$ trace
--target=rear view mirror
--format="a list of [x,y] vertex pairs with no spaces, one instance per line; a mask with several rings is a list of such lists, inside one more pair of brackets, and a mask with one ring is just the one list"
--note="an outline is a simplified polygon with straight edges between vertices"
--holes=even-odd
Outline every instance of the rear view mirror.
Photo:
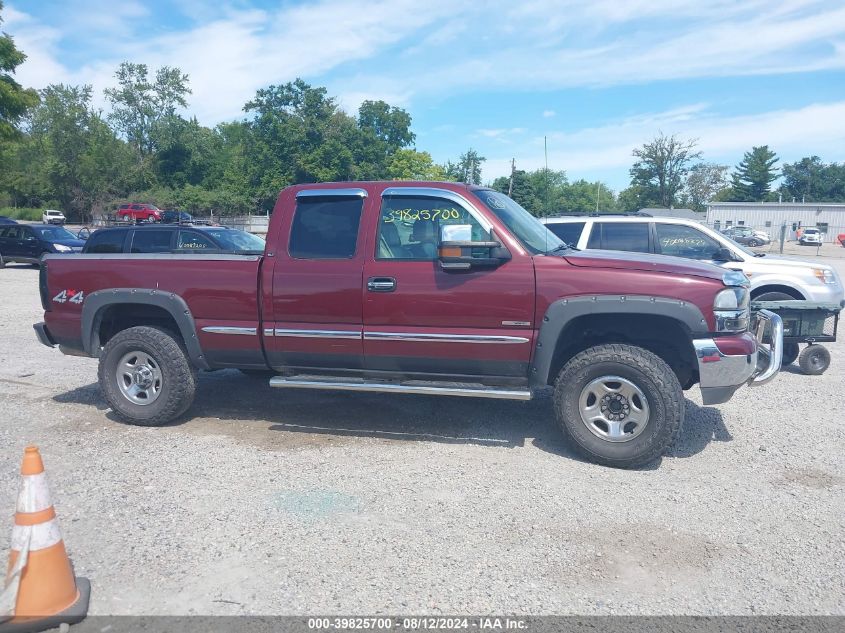
[[90,230],[87,228],[83,228],[78,231],[77,236],[79,239],[83,240],[87,240],[90,236]]
[[[468,270],[475,267],[495,267],[512,258],[509,252],[496,238],[486,241],[472,241],[472,225],[465,225],[448,225],[442,226],[438,251],[441,268],[445,270]],[[487,253],[480,252],[486,249]]]

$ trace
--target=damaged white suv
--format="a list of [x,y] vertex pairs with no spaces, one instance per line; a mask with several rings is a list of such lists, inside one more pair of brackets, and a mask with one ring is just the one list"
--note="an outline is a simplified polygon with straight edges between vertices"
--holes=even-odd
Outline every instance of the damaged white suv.
[[751,280],[751,298],[755,300],[775,301],[795,299],[829,303],[842,303],[845,294],[841,278],[832,267],[824,264],[755,252],[698,222],[692,220],[643,216],[576,216],[545,218],[541,219],[548,229],[563,241],[579,249],[597,249],[629,251],[670,255],[710,262],[745,273]]

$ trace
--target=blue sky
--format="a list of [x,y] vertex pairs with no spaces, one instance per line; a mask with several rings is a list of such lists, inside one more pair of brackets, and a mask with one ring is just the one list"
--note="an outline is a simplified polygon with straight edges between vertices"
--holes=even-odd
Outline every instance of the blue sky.
[[453,159],[471,145],[486,157],[484,180],[508,173],[511,157],[524,170],[543,166],[543,136],[548,138],[549,167],[565,170],[570,178],[601,178],[617,191],[627,185],[632,149],[660,132],[698,139],[706,160],[735,165],[752,145],[768,144],[787,162],[815,153],[827,161],[845,161],[845,4],[840,0],[529,0],[327,1],[306,2],[259,0],[6,0],[3,26],[29,57],[16,76],[26,86],[41,87],[54,82],[94,84],[102,108],[101,89],[113,84],[113,71],[122,60],[180,67],[191,76],[190,110],[206,125],[242,117],[241,107],[260,87],[301,77],[313,85],[323,85],[352,113],[363,99],[383,99],[410,111],[419,149],[430,151],[437,162]]

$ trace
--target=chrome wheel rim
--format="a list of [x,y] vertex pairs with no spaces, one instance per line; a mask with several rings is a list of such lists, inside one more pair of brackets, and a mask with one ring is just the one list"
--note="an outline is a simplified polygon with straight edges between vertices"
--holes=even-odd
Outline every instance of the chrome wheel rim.
[[590,382],[582,389],[579,400],[579,409],[581,420],[591,433],[603,440],[611,442],[623,442],[630,441],[639,436],[648,425],[650,410],[646,396],[636,384],[620,376],[603,376]]
[[117,383],[123,396],[133,404],[144,405],[152,404],[159,396],[163,385],[163,378],[160,366],[156,360],[146,353],[138,351],[134,351],[126,354],[121,358],[117,366],[116,375]]

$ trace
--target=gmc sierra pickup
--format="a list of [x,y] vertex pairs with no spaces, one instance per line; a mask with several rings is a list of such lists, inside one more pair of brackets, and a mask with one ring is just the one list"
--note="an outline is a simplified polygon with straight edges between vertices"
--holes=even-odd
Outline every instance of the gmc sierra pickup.
[[264,255],[137,252],[45,257],[39,281],[45,321],[34,326],[40,341],[65,353],[98,357],[100,388],[115,413],[133,424],[160,426],[183,414],[193,401],[198,371],[235,367],[249,373],[268,373],[271,387],[428,394],[526,400],[546,386],[554,385],[553,407],[561,428],[574,447],[591,460],[620,468],[642,465],[662,455],[678,436],[684,416],[683,390],[699,384],[705,405],[726,402],[741,385],[767,383],[780,369],[782,326],[776,314],[760,312],[755,333],[750,332],[748,279],[741,273],[679,258],[608,251],[579,252],[567,246],[509,197],[485,188],[453,183],[409,182],[358,182],[296,185],[281,192],[272,215]]

